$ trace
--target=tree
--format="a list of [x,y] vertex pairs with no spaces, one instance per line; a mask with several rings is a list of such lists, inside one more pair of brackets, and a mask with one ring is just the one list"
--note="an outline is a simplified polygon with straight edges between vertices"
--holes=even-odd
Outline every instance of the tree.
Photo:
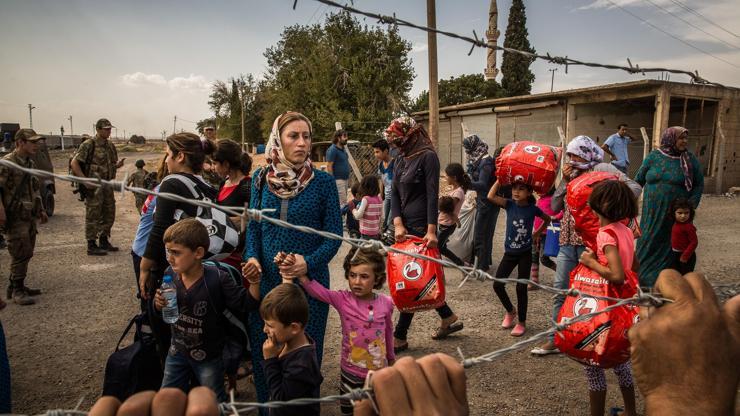
[[264,141],[260,127],[262,120],[262,110],[263,100],[261,83],[257,82],[252,75],[248,74],[230,78],[227,82],[219,80],[214,83],[209,98],[208,105],[214,113],[215,117],[202,120],[198,123],[198,130],[202,133],[204,125],[212,123],[216,125],[218,136],[222,138],[230,138],[238,142],[241,142],[242,126],[242,107],[244,111],[244,122],[245,142],[260,143]]
[[[515,53],[504,51],[503,56],[501,70],[503,76],[501,84],[506,96],[514,96],[531,94],[531,86],[535,79],[534,75],[529,68],[534,58]],[[504,47],[535,53],[535,49],[531,47],[527,38],[528,34],[526,26],[526,20],[525,7],[522,0],[513,0],[509,13],[507,29],[505,34]]]
[[[448,79],[443,79],[439,81],[439,103],[440,107],[448,106],[494,98],[498,98],[503,96],[503,92],[498,84],[495,80],[486,80],[482,74],[465,74],[458,77],[451,77]],[[411,111],[423,111],[428,109],[428,91],[423,91],[410,105]]]
[[312,120],[316,140],[328,139],[334,130],[334,123],[339,121],[351,132],[375,133],[380,121],[389,121],[409,99],[408,95],[414,75],[408,54],[412,46],[400,37],[397,28],[386,29],[363,26],[347,12],[328,15],[324,25],[316,24],[308,26],[296,25],[284,29],[279,42],[265,52],[268,70],[265,75],[264,114],[262,121],[263,136],[269,134],[274,117],[289,110],[302,112]]

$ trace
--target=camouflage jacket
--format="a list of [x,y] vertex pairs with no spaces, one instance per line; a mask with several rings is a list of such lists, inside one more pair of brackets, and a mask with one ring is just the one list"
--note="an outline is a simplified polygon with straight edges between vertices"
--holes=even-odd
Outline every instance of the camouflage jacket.
[[142,188],[144,187],[144,182],[146,177],[149,173],[144,169],[135,169],[137,170],[128,177],[126,185],[131,186]]
[[[34,218],[38,218],[41,214],[43,207],[40,189],[40,181],[36,176],[30,175],[23,188],[19,190],[19,188],[23,182],[24,172],[4,166],[0,166],[0,189],[2,192],[2,202],[8,218],[15,220],[29,221]],[[31,168],[36,168],[33,160],[19,156],[16,150],[3,157],[3,160],[7,160],[24,167]],[[16,193],[18,191],[18,197],[13,206],[10,206]]]
[[[99,177],[104,180],[110,180],[115,179],[118,159],[117,151],[114,145],[109,139],[102,140],[97,136],[86,140],[79,146],[73,158],[83,165],[89,160],[91,160],[90,167],[84,166],[83,171],[85,171],[89,177]],[[90,158],[90,151],[95,153]]]

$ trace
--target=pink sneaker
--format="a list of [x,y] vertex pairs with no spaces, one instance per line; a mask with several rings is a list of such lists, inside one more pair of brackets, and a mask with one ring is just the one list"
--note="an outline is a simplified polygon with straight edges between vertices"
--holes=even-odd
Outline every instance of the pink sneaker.
[[517,323],[513,330],[511,331],[510,335],[516,337],[522,336],[526,331],[526,326],[522,323]]
[[508,329],[512,327],[513,326],[516,319],[516,310],[515,310],[510,313],[508,312],[505,313],[501,326],[504,329]]

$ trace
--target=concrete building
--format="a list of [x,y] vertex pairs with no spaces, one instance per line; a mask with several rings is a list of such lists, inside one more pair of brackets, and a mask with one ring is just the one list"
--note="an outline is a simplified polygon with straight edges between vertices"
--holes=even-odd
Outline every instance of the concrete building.
[[[616,132],[618,123],[629,124],[630,134],[636,139],[630,145],[630,174],[634,175],[646,154],[659,146],[661,132],[669,126],[680,125],[689,129],[689,147],[703,165],[705,176],[705,192],[714,193],[726,192],[729,187],[740,186],[740,89],[652,80],[642,80],[586,88],[488,100],[440,108],[438,151],[442,167],[449,163],[464,161],[462,148],[463,128],[472,134],[478,134],[493,149],[518,140],[530,140],[553,145],[562,145],[559,127],[567,140],[581,134],[589,136],[601,144],[610,135]],[[426,124],[429,112],[414,113],[417,119]],[[643,140],[640,127],[644,129],[648,140]]]

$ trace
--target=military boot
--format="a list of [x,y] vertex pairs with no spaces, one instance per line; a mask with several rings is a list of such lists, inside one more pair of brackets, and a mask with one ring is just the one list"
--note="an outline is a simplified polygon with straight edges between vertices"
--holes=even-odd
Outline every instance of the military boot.
[[21,305],[30,305],[35,304],[35,300],[33,299],[23,290],[24,284],[23,280],[18,280],[13,282],[12,287],[13,285],[12,299],[16,304]]
[[100,248],[110,252],[114,252],[119,250],[119,248],[112,245],[110,243],[107,236],[100,235],[100,241],[99,246]]
[[39,289],[36,289],[30,288],[24,285],[22,288],[23,291],[29,296],[37,296],[41,294],[43,292]]
[[95,240],[88,240],[88,244],[87,253],[89,255],[96,256],[100,256],[107,255],[107,250],[98,246]]

